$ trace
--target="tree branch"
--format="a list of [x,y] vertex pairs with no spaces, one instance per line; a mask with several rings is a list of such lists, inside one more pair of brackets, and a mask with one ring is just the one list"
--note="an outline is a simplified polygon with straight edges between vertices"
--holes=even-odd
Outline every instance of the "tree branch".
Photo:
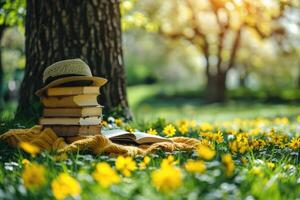
[[243,25],[241,25],[241,27],[237,30],[236,35],[233,42],[231,50],[230,58],[229,59],[228,66],[226,70],[227,71],[233,67],[235,63],[237,51],[238,51],[240,43],[241,35],[243,27]]

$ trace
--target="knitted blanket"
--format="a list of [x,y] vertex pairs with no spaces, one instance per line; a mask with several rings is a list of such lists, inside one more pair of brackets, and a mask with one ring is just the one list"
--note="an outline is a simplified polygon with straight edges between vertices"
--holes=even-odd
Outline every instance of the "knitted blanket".
[[171,152],[177,150],[191,151],[195,148],[199,141],[197,139],[182,137],[175,137],[171,138],[172,142],[164,142],[156,143],[149,145],[132,146],[117,144],[110,141],[109,139],[102,135],[88,136],[79,136],[66,138],[58,137],[52,129],[48,128],[44,128],[38,125],[28,129],[12,129],[1,135],[0,136],[0,140],[5,141],[12,146],[17,147],[20,142],[27,142],[32,144],[38,147],[42,150],[52,151],[56,151],[58,153],[75,152],[83,150],[88,150],[97,155],[103,153],[134,156],[139,155],[144,155],[149,153],[153,153],[158,150],[161,149],[167,152]]

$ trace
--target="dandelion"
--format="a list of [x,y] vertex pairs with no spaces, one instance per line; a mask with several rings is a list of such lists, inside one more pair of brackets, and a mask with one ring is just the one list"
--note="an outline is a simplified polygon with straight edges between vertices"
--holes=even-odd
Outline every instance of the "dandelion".
[[146,167],[150,162],[151,158],[149,156],[145,156],[143,160],[139,165],[139,168],[143,170],[143,169],[147,168]]
[[193,173],[197,173],[201,174],[205,172],[206,171],[206,167],[204,162],[202,161],[200,161],[188,160],[186,164],[185,165],[185,169],[189,172]]
[[157,190],[164,192],[169,192],[175,190],[181,186],[182,182],[182,175],[180,170],[176,167],[169,165],[167,165],[165,166],[152,172],[151,176],[152,180],[152,183]]
[[108,126],[108,122],[104,120],[103,121],[102,119],[101,124],[103,127],[107,127]]
[[26,164],[25,168],[21,175],[24,183],[24,186],[28,189],[33,189],[38,187],[44,184],[45,182],[45,169],[42,165],[36,164]]
[[240,160],[243,165],[245,165],[249,162],[248,161],[245,157],[241,157]]
[[131,176],[132,170],[133,172],[136,168],[136,164],[134,160],[130,157],[117,156],[119,157],[116,160],[115,165],[117,170],[121,172],[124,176],[128,177]]
[[163,132],[163,133],[169,137],[171,137],[175,135],[176,131],[175,127],[171,124],[168,124],[168,125],[164,127]]
[[118,126],[122,126],[123,122],[124,121],[120,118],[116,119],[115,120],[115,124]]
[[187,120],[180,120],[176,122],[177,126],[187,126],[188,128],[189,124],[189,121]]
[[60,173],[58,176],[58,177],[53,180],[51,185],[53,194],[56,199],[64,199],[69,196],[74,197],[79,196],[81,192],[81,188],[79,182],[68,174],[69,173]]
[[297,116],[297,121],[300,122],[300,115]]
[[256,175],[262,177],[263,175],[263,173],[261,167],[255,166],[250,170],[250,171],[251,174]]
[[161,163],[161,167],[170,166],[176,165],[178,161],[176,161],[174,157],[171,155],[170,154],[167,158],[163,159]]
[[92,175],[93,177],[102,187],[107,188],[114,184],[118,184],[120,182],[120,178],[114,169],[112,169],[110,165],[108,163],[104,162],[101,162],[96,165],[96,169],[93,173]]
[[210,141],[206,139],[201,139],[203,140],[200,140],[199,144],[201,144],[207,146],[212,149],[215,149],[214,144]]
[[233,172],[234,172],[235,166],[231,155],[229,154],[224,154],[226,155],[222,155],[222,162],[225,168],[225,172],[226,176],[232,176]]
[[288,144],[289,147],[294,150],[300,149],[300,137],[296,138],[296,137],[292,139]]
[[125,129],[127,131],[130,133],[134,133],[135,131],[135,129],[129,126],[126,126]]
[[157,129],[153,129],[151,128],[147,130],[147,133],[154,135],[157,135],[158,134],[156,130]]
[[202,123],[200,126],[200,130],[203,131],[212,131],[213,130],[213,126],[209,123]]
[[220,143],[224,142],[223,133],[220,131],[218,131],[218,132],[214,134],[213,139],[215,141],[218,143]]
[[267,145],[265,141],[261,139],[254,139],[251,143],[251,147],[254,149],[262,149],[263,148]]
[[274,169],[275,165],[273,162],[267,162],[267,167],[271,169]]
[[191,120],[189,123],[189,125],[191,128],[195,128],[197,124],[197,123],[195,120]]
[[202,144],[199,144],[197,148],[197,152],[200,157],[206,160],[210,160],[215,156],[216,152],[214,150],[207,146]]
[[178,131],[182,134],[184,134],[188,132],[188,126],[186,125],[182,125],[178,127]]
[[30,162],[28,159],[24,159],[20,162],[25,166],[31,163]]
[[34,156],[40,152],[40,148],[28,142],[20,142],[19,144],[20,148],[21,148],[26,152],[32,155],[33,156]]

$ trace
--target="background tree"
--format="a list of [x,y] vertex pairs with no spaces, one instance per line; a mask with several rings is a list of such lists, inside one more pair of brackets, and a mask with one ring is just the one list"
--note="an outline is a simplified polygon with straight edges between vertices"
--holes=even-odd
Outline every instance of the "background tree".
[[3,83],[4,73],[2,59],[2,47],[1,43],[4,32],[7,28],[14,26],[17,26],[21,28],[23,25],[24,18],[25,14],[25,0],[0,0],[0,109],[2,108],[3,104]]
[[118,0],[100,1],[102,0],[90,1],[83,1],[79,0],[69,1],[65,0],[59,1],[41,1],[27,0],[27,12],[25,24],[26,34],[26,42],[25,46],[26,60],[25,76],[22,84],[18,110],[17,113],[19,116],[25,113],[34,113],[36,108],[32,106],[38,99],[34,96],[34,92],[42,86],[42,73],[47,66],[55,62],[63,59],[80,57],[87,62],[95,76],[101,76],[108,79],[108,84],[101,90],[101,102],[105,107],[106,111],[120,111],[125,117],[130,118],[131,115],[128,106],[126,94],[121,36],[121,17]]
[[245,32],[258,36],[262,39],[271,38],[280,28],[280,19],[284,16],[286,8],[292,5],[289,1],[275,1],[245,0],[241,1],[235,0],[196,0],[176,1],[169,0],[163,1],[159,4],[149,1],[144,7],[144,11],[159,27],[159,33],[167,38],[176,40],[183,39],[196,47],[205,59],[207,84],[206,85],[206,97],[209,102],[217,102],[224,101],[226,96],[226,78],[228,71],[234,68],[237,56],[242,42],[242,38]]

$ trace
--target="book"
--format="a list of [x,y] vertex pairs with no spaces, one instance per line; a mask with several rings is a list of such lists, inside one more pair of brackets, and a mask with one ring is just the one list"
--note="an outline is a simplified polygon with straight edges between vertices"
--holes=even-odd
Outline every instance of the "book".
[[43,127],[47,128],[51,128],[57,135],[57,136],[61,137],[76,136],[80,135],[84,136],[89,135],[94,135],[101,134],[101,125],[80,126],[78,126],[80,125],[48,125]]
[[138,131],[131,133],[124,130],[118,129],[114,129],[112,130],[102,130],[101,133],[108,138],[113,142],[118,143],[124,143],[131,144],[129,143],[144,144],[148,144],[162,142],[172,142],[170,139],[166,138],[156,135],[154,135]]
[[80,117],[97,116],[101,116],[102,114],[102,108],[101,106],[97,106],[95,107],[88,107],[70,108],[44,108],[43,111],[43,116],[46,117]]
[[89,94],[100,94],[100,88],[97,86],[79,86],[77,87],[58,87],[48,88],[47,91],[47,96],[67,96],[72,95]]
[[94,117],[76,118],[66,118],[68,117],[62,118],[51,118],[41,117],[39,123],[42,125],[100,125],[102,118],[100,117]]
[[42,101],[43,106],[52,108],[54,107],[56,108],[63,107],[67,108],[72,107],[94,106],[99,106],[98,99],[99,95],[97,94],[86,94],[82,95],[67,96],[55,97],[44,97],[41,99]]

